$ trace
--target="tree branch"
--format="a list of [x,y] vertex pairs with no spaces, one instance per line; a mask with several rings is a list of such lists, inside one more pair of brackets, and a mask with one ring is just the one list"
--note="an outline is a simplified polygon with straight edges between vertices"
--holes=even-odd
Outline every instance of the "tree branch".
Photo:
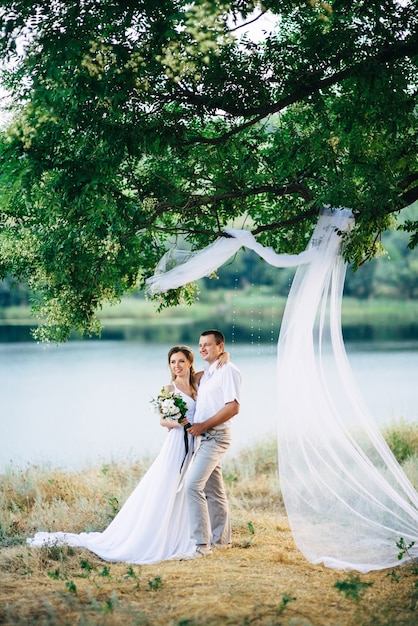
[[[414,34],[409,40],[388,46],[374,56],[368,57],[342,70],[336,72],[330,76],[302,84],[292,93],[287,95],[277,102],[257,107],[242,108],[226,105],[223,98],[215,98],[196,94],[177,83],[176,90],[185,98],[188,103],[214,109],[222,110],[226,113],[237,117],[252,118],[252,119],[220,136],[214,138],[198,137],[192,139],[187,143],[197,143],[218,144],[233,135],[258,122],[265,117],[278,112],[312,94],[336,84],[345,79],[358,73],[372,62],[381,64],[393,62],[400,58],[417,56],[418,44],[418,35]],[[312,71],[310,76],[319,74]]]
[[418,200],[418,186],[417,186],[403,193],[401,197],[405,201],[408,206]]
[[[302,212],[294,217],[285,219],[260,226],[250,231],[255,236],[263,232],[285,228],[304,221],[304,220],[313,218],[318,216],[319,211],[318,207],[314,207],[309,210]],[[167,227],[157,226],[154,230],[162,232],[167,232],[201,235],[213,236],[229,238],[232,236],[222,230],[215,232],[211,230],[192,229],[180,226],[172,227]]]
[[316,206],[307,211],[304,211],[297,215],[296,216],[268,224],[264,224],[258,227],[251,231],[254,236],[262,232],[279,229],[293,225],[301,222],[306,219],[318,216],[319,210]]
[[260,19],[261,17],[267,13],[267,9],[263,10],[261,13],[254,18],[253,19],[234,27],[235,28],[228,29],[228,32],[231,33],[236,31],[249,25],[254,23]]
[[232,136],[233,136],[250,127],[259,122],[265,118],[264,113],[244,123],[233,128],[229,131],[217,137],[210,138],[201,136],[193,138],[183,143],[182,145],[191,145],[196,143],[203,144],[218,145],[223,143]]
[[193,195],[187,198],[184,204],[180,207],[173,203],[168,201],[160,202],[155,206],[155,210],[147,223],[151,224],[163,213],[168,209],[175,209],[179,211],[183,211],[207,205],[217,204],[219,202],[230,199],[237,199],[244,198],[264,193],[279,196],[298,194],[307,201],[311,201],[313,197],[308,187],[301,183],[294,183],[282,186],[270,185],[263,185],[249,189],[237,190],[211,195]]

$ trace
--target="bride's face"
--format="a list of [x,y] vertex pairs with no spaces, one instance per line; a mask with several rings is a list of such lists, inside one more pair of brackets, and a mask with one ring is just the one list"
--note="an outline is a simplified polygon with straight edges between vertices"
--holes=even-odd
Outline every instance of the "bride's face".
[[175,376],[182,377],[188,377],[190,372],[191,363],[190,362],[185,355],[185,354],[179,351],[171,355],[170,362],[169,364],[172,372]]

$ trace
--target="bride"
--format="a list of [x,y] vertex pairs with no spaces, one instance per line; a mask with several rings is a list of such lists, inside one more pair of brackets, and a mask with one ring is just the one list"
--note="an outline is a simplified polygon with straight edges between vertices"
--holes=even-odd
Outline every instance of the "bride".
[[[171,372],[172,382],[164,390],[181,396],[187,407],[185,418],[181,423],[161,416],[160,423],[169,429],[167,437],[157,457],[114,519],[103,532],[83,532],[79,534],[63,532],[37,532],[34,537],[26,539],[28,544],[35,547],[47,545],[65,545],[87,549],[107,561],[116,562],[120,561],[133,564],[149,564],[170,559],[177,559],[194,552],[196,543],[190,537],[190,527],[189,516],[183,488],[183,479],[193,455],[193,437],[187,433],[182,423],[193,423],[198,385],[203,372],[194,372],[194,354],[188,346],[173,346],[168,353],[168,362]],[[224,353],[219,360],[220,366],[229,359],[229,353]]]

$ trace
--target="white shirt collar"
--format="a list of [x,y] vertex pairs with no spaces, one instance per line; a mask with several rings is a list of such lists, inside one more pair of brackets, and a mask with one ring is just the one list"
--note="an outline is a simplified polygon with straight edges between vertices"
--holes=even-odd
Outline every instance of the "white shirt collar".
[[209,377],[208,378],[212,376],[217,366],[218,360],[217,360],[210,364],[211,365],[207,364],[205,365],[204,370],[205,376]]

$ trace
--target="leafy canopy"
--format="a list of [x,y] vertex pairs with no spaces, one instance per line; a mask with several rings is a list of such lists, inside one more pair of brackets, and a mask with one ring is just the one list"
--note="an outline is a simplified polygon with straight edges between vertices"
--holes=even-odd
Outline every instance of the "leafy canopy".
[[[279,251],[296,253],[304,248],[321,205],[352,207],[357,224],[344,252],[355,267],[378,252],[380,233],[395,226],[403,208],[418,199],[417,128],[418,4],[413,0],[309,0],[228,1],[134,0],[0,0],[2,83],[13,96],[13,118],[0,135],[0,275],[27,281],[34,296],[34,309],[46,322],[38,331],[40,339],[66,340],[73,328],[85,333],[100,332],[95,313],[105,301],[118,302],[123,294],[142,287],[165,250],[179,239],[196,249],[204,246],[230,225],[249,227],[261,243],[271,245]],[[166,295],[164,305],[193,300],[191,286]],[[411,232],[411,247],[418,242],[418,222],[408,221],[403,227]],[[265,14],[270,18],[260,39],[251,30]]]

